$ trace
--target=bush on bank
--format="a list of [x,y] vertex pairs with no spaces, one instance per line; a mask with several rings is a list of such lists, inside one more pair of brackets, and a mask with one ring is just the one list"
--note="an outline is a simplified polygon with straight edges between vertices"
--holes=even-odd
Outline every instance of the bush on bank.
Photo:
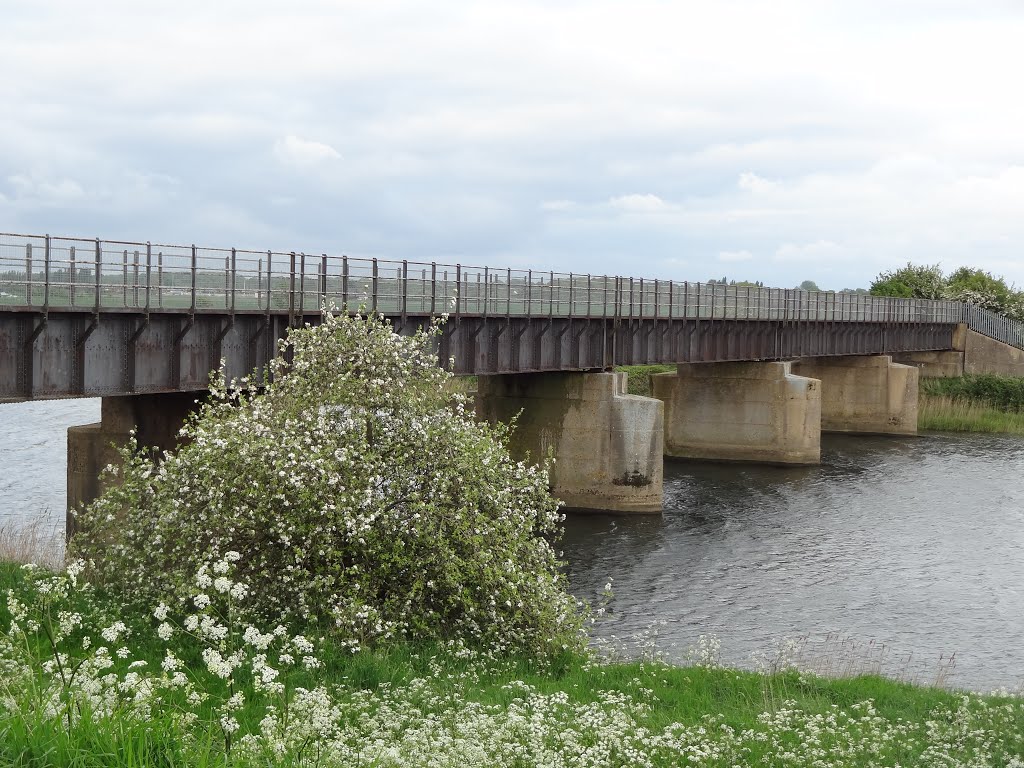
[[451,375],[436,366],[435,328],[407,338],[396,335],[382,318],[324,314],[321,325],[293,330],[273,366],[273,378],[263,392],[228,387],[221,376],[213,385],[210,399],[183,429],[181,447],[156,461],[134,444],[124,448],[116,484],[78,516],[81,533],[71,542],[71,553],[90,564],[87,576],[132,604],[184,606],[204,565],[231,552],[241,553],[236,566],[240,579],[259,587],[245,595],[244,608],[265,622],[298,621],[319,626],[355,648],[380,640],[453,638],[490,648],[544,653],[578,647],[583,642],[581,610],[566,591],[550,539],[557,533],[558,503],[549,495],[547,470],[511,460],[506,448],[507,428],[477,423],[461,398],[445,388]]

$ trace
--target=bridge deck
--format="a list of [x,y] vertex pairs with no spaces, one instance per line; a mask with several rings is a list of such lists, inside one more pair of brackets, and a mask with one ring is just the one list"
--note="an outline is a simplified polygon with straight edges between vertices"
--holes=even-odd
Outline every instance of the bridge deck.
[[205,389],[209,372],[224,358],[229,376],[242,376],[263,367],[291,326],[317,320],[321,305],[356,308],[387,315],[399,332],[410,333],[444,312],[448,317],[438,351],[443,364],[453,358],[456,373],[485,374],[556,370],[595,370],[623,364],[764,360],[823,355],[875,354],[951,348],[954,327],[961,322],[1017,347],[1024,346],[1021,325],[959,302],[885,298],[864,295],[548,272],[304,254],[177,246],[0,233],[0,400],[89,396]]

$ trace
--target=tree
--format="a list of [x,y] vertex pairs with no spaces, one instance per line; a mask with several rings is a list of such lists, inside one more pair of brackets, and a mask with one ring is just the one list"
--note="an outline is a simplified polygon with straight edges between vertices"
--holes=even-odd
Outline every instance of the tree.
[[509,428],[478,423],[460,396],[452,396],[446,385],[451,376],[437,366],[433,340],[440,327],[406,338],[397,336],[383,319],[324,315],[321,325],[292,331],[274,364],[273,379],[263,393],[228,388],[222,378],[214,381],[210,399],[182,431],[182,446],[157,463],[133,444],[124,450],[120,481],[80,514],[81,533],[70,543],[74,554],[94,562],[93,576],[131,603],[180,605],[188,596],[193,576],[203,564],[234,550],[243,554],[237,565],[238,577],[260,586],[248,599],[257,618],[314,621],[355,645],[394,638],[455,638],[501,650],[524,649],[539,653],[580,644],[582,619],[578,604],[566,591],[551,540],[558,535],[558,503],[549,495],[547,469],[513,461],[505,447]]
[[961,267],[949,275],[944,297],[955,300],[968,302],[997,313],[1004,314],[1013,301],[1015,293],[1011,287],[1007,285],[1004,279],[994,277],[988,272],[978,269],[971,269],[967,267]]
[[804,280],[797,287],[802,290],[807,291],[812,291],[816,292],[821,290],[815,282],[811,280]]
[[872,295],[909,298],[939,299],[943,297],[946,287],[946,281],[939,265],[915,265],[909,262],[906,266],[894,271],[880,273],[870,286],[869,291]]

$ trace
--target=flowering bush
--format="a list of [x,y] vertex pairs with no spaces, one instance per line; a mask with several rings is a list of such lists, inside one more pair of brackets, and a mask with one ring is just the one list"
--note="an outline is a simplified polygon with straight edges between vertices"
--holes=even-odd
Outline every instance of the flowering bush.
[[181,448],[156,461],[133,443],[124,448],[116,484],[78,516],[81,533],[72,542],[73,553],[91,563],[90,574],[132,603],[181,605],[189,597],[193,573],[231,550],[242,554],[235,566],[242,580],[256,586],[245,602],[254,615],[267,621],[296,619],[328,626],[354,650],[376,639],[454,637],[500,649],[542,652],[580,646],[582,621],[578,603],[566,593],[549,537],[557,532],[558,504],[548,493],[547,469],[512,461],[506,449],[507,427],[477,423],[462,397],[449,393],[449,374],[437,367],[434,340],[438,326],[409,337],[398,337],[381,318],[325,314],[321,325],[293,330],[272,368],[272,382],[261,392],[215,379],[209,400],[181,432]]

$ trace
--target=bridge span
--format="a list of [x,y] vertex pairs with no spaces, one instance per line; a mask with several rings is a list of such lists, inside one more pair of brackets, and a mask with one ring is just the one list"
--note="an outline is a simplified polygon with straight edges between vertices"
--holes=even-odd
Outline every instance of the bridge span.
[[[626,511],[661,509],[661,455],[784,463],[817,462],[821,429],[909,434],[916,431],[917,366],[942,374],[969,371],[970,345],[997,345],[995,354],[1014,359],[1024,346],[1022,325],[964,303],[588,274],[356,258],[340,255],[200,247],[0,232],[0,402],[67,397],[103,397],[103,422],[69,433],[69,505],[97,494],[96,475],[112,456],[110,446],[136,428],[142,443],[171,448],[178,426],[222,359],[229,379],[262,371],[291,327],[319,321],[321,306],[383,314],[399,333],[411,333],[442,314],[448,317],[438,344],[439,362],[459,374],[479,375],[478,412],[484,419],[505,419],[522,411],[512,450],[533,455],[555,454],[553,489],[570,507]],[[626,396],[624,374],[609,373],[616,365],[674,363],[678,372],[656,377],[653,399]]]

